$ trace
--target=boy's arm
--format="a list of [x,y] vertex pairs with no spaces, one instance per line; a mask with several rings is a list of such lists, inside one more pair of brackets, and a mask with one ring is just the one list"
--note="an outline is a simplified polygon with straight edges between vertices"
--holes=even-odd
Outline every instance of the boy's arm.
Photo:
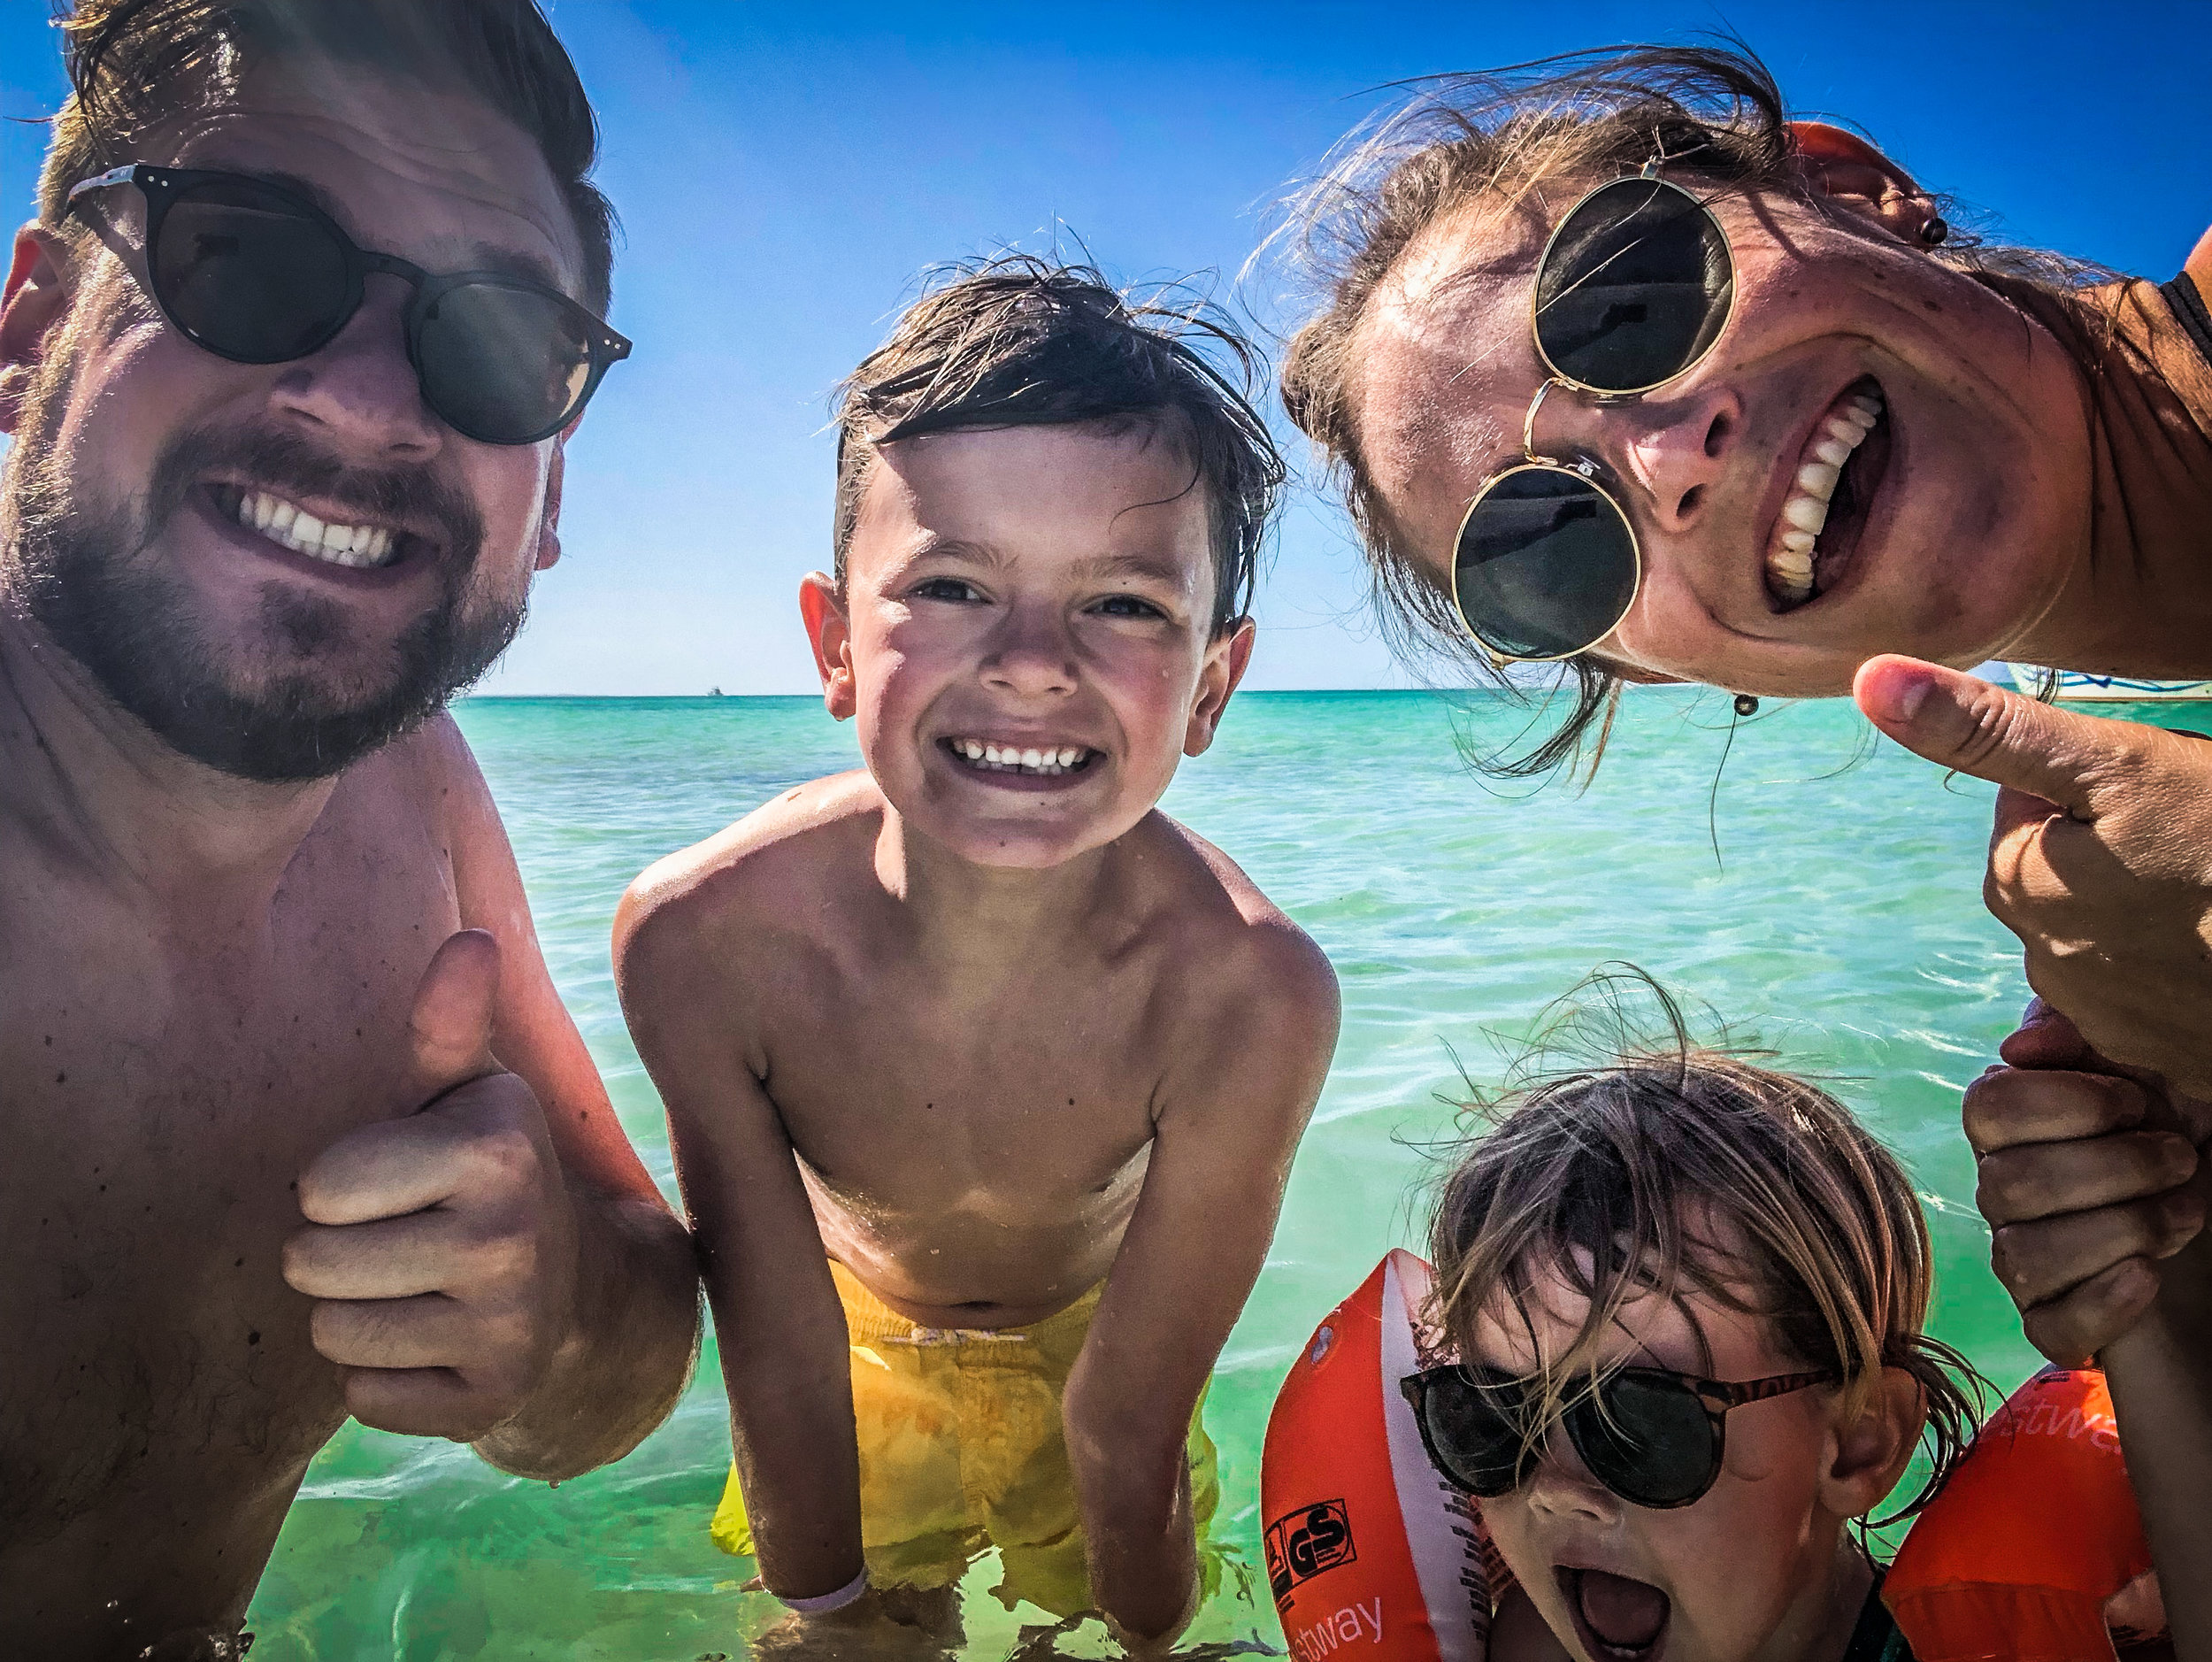
[[846,1587],[863,1567],[859,1483],[847,1327],[818,1227],[781,1118],[745,1060],[743,1012],[719,993],[734,978],[702,962],[709,953],[681,911],[650,907],[634,887],[615,919],[617,984],[637,1048],[666,1105],[676,1165],[717,1332],[742,1493],[764,1585],[786,1598],[816,1597]]
[[2115,1068],[2086,1044],[2065,1017],[2039,1004],[2003,1049],[2008,1067],[1989,1071],[1969,1089],[1964,1120],[1980,1160],[1978,1203],[1993,1229],[1993,1261],[2037,1348],[2062,1365],[2076,1366],[2093,1354],[2106,1371],[2124,1447],[2179,1655],[2212,1655],[2212,1587],[2198,1571],[2212,1558],[2212,1234],[2203,1229],[2208,1167],[2200,1157],[2212,1127],[2212,1106],[2168,1092],[2153,1077]]
[[1185,1458],[1187,1427],[1207,1380],[1264,1261],[1296,1145],[1321,1089],[1335,1043],[1339,1012],[1334,975],[1312,942],[1287,928],[1266,936],[1251,973],[1218,989],[1210,1009],[1192,1012],[1172,1036],[1179,1051],[1164,1079],[1154,1145],[1143,1188],[1063,1402],[1066,1441],[1088,1548],[1093,1596],[1123,1642],[1165,1646],[1194,1613],[1196,1559]]

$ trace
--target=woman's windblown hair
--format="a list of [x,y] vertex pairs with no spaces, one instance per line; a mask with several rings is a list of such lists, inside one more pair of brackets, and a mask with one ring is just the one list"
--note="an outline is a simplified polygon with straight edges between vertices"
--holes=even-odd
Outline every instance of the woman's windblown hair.
[[[1563,1288],[1588,1301],[1578,1333],[1566,1347],[1537,1354],[1535,1426],[1592,1390],[1594,1363],[1624,1304],[1649,1296],[1675,1301],[1694,1294],[1771,1321],[1784,1350],[1809,1368],[1834,1370],[1845,1392],[1863,1401],[1887,1367],[1905,1370],[1920,1387],[1932,1476],[1897,1518],[1924,1507],[1972,1438],[1985,1382],[1962,1355],[1924,1332],[1932,1290],[1932,1250],[1920,1205],[1903,1168],[1837,1098],[1806,1081],[1762,1066],[1747,1050],[1699,1046],[1676,1002],[1639,971],[1603,970],[1566,1002],[1506,1091],[1473,1105],[1488,1127],[1441,1181],[1430,1238],[1437,1271],[1434,1318],[1463,1354],[1479,1315],[1533,1327],[1527,1314]],[[1636,1036],[1624,995],[1653,998],[1662,1016],[1660,1036]],[[1561,1069],[1562,1052],[1586,1059]]]

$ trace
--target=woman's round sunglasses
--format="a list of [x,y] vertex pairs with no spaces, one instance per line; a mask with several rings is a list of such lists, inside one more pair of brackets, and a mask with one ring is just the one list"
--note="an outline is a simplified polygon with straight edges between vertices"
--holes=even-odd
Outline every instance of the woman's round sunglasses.
[[552,436],[579,415],[611,365],[629,355],[633,344],[557,289],[495,270],[433,274],[401,258],[362,250],[320,208],[280,186],[246,175],[136,164],[81,181],[68,192],[72,211],[93,190],[134,184],[146,200],[145,286],[165,318],[185,338],[232,362],[270,365],[308,357],[338,335],[363,304],[366,277],[380,273],[400,278],[414,290],[404,316],[406,345],[426,404],[457,433],[485,443],[520,446]]
[[1537,350],[1548,373],[1524,419],[1524,459],[1485,480],[1461,520],[1453,562],[1453,604],[1471,635],[1497,663],[1555,661],[1583,652],[1609,634],[1626,614],[1640,583],[1640,550],[1631,521],[1587,461],[1564,462],[1538,454],[1533,432],[1537,411],[1555,384],[1613,399],[1649,391],[1686,373],[1710,352],[1732,316],[1735,289],[1732,260],[1724,233],[1704,203],[1646,168],[1642,173],[1607,183],[1579,197],[1553,232],[1538,264],[1531,317]]
[[[1645,1508],[1669,1509],[1690,1505],[1710,1489],[1724,1465],[1726,1414],[1736,1408],[1837,1380],[1834,1371],[1786,1373],[1735,1384],[1655,1368],[1624,1367],[1606,1375],[1586,1394],[1567,1405],[1561,1417],[1568,1438],[1593,1477],[1624,1500]],[[1454,1365],[1430,1369],[1401,1381],[1431,1463],[1452,1483],[1482,1499],[1502,1496],[1523,1485],[1540,1438],[1530,1436],[1526,1382],[1506,1373]]]

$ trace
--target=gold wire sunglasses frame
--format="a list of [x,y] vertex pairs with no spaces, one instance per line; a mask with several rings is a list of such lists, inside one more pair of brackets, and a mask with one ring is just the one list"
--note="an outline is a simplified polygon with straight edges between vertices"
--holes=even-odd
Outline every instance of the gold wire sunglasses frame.
[[[1548,377],[1538,387],[1524,419],[1522,458],[1484,479],[1461,519],[1453,550],[1451,596],[1455,612],[1494,666],[1563,661],[1587,650],[1616,628],[1632,606],[1642,576],[1640,542],[1624,507],[1598,481],[1596,466],[1586,458],[1569,462],[1539,453],[1534,445],[1534,422],[1548,393],[1555,386],[1589,394],[1604,403],[1632,398],[1675,381],[1703,362],[1724,335],[1735,305],[1734,265],[1724,232],[1705,202],[1680,186],[1656,176],[1656,159],[1636,173],[1607,181],[1578,198],[1553,229],[1537,265],[1530,301],[1532,335]],[[1708,259],[1717,255],[1725,274],[1719,284],[1703,283],[1708,295],[1717,286],[1723,298],[1717,319],[1709,307],[1682,361],[1637,385],[1609,386],[1563,367],[1546,336],[1546,312],[1587,287],[1645,239],[1638,235],[1548,293],[1548,280],[1563,237],[1572,229],[1586,238],[1589,227],[1577,225],[1593,203],[1640,183],[1652,189],[1622,222],[1649,208],[1663,191],[1689,205],[1704,222],[1699,246]],[[1462,589],[1462,569],[1486,563],[1467,558],[1470,534],[1485,506],[1500,506],[1499,489],[1512,478],[1533,473],[1574,481],[1567,489],[1530,491],[1517,500],[1551,500],[1555,530],[1564,512],[1581,519],[1609,512],[1627,552],[1626,581],[1602,626],[1567,649],[1547,653],[1506,649],[1479,625]]]

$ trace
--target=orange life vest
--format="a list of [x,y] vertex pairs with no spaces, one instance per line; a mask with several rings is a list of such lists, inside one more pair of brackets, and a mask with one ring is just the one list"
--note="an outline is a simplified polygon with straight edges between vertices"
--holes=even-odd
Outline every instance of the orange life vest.
[[2029,1379],[1985,1426],[1935,1501],[1916,1519],[1882,1587],[1884,1597],[1919,1662],[2078,1662],[2115,1654],[2105,1606],[2120,1590],[2151,1571],[2151,1559],[2122,1456],[2109,1392],[2101,1372],[2046,1367]]
[[1399,1381],[1428,1363],[1416,1317],[1432,1282],[1431,1266],[1403,1250],[1392,1251],[1363,1284],[1321,1322],[1280,1389],[1267,1428],[1262,1472],[1262,1512],[1270,1585],[1294,1662],[1333,1662],[1341,1656],[1386,1662],[1484,1662],[1493,1599],[1505,1575],[1473,1507],[1430,1465]]

